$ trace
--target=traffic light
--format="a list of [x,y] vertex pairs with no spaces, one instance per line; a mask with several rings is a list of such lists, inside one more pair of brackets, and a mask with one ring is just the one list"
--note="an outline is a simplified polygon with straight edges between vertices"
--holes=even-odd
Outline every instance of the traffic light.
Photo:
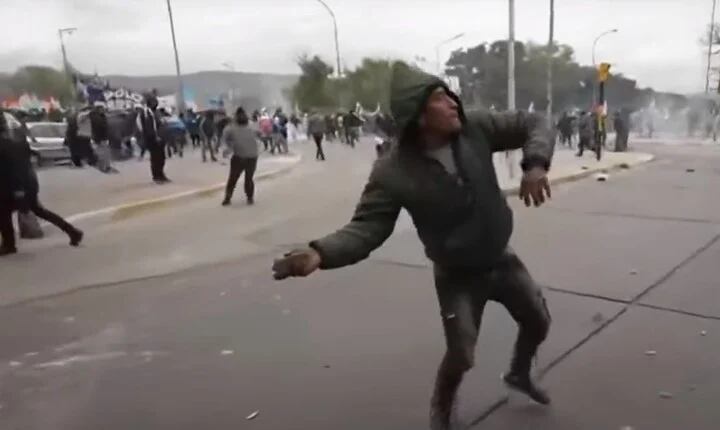
[[607,63],[601,63],[598,68],[598,78],[599,82],[603,82],[607,81],[610,75],[610,72],[611,64]]

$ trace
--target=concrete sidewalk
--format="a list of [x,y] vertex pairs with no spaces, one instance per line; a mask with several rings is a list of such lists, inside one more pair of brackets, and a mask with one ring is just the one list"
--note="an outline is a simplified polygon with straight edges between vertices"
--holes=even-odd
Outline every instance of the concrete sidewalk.
[[[115,213],[119,210],[129,211],[155,204],[185,199],[219,190],[224,186],[229,170],[229,160],[221,159],[217,162],[202,163],[199,151],[187,151],[184,158],[174,157],[167,160],[165,171],[167,175],[173,182],[163,185],[157,185],[151,180],[148,156],[142,162],[135,159],[114,163],[120,174],[105,175],[90,167],[80,169],[58,166],[38,171],[41,200],[46,207],[76,221]],[[298,154],[272,156],[263,153],[259,161],[255,179],[262,179],[284,173],[297,164],[301,158]]]

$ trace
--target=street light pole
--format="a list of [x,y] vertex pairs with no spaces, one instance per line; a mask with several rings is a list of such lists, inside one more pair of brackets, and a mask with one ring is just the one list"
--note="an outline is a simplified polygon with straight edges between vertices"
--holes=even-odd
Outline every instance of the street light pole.
[[78,29],[74,27],[70,27],[68,28],[62,28],[58,29],[58,34],[61,46],[62,57],[63,65],[64,72],[70,86],[70,93],[72,97],[71,100],[71,105],[74,101],[75,88],[72,81],[72,77],[70,71],[69,63],[67,58],[66,47],[65,47],[63,35],[66,34],[70,35]]
[[603,37],[610,34],[617,33],[619,29],[612,29],[602,33],[598,36],[595,39],[593,43],[592,52],[592,58],[593,66],[596,67],[596,47],[599,40]]
[[182,112],[185,110],[184,87],[180,69],[179,57],[178,52],[175,33],[171,4],[170,0],[167,0],[167,5],[169,17],[172,40],[174,51],[176,69],[178,85],[178,93],[176,101],[176,105],[178,112]]
[[508,110],[516,110],[515,81],[515,11],[514,0],[509,0],[509,26],[508,49]]
[[[708,45],[707,64],[706,78],[705,93],[709,93],[710,74],[711,68],[712,49],[713,43],[713,37],[715,34],[715,24],[714,22],[715,18],[716,6],[717,0],[713,0],[710,28],[709,31]],[[720,91],[720,88],[717,90]]]
[[552,127],[553,121],[552,115],[553,111],[553,64],[554,42],[554,0],[550,0],[550,20],[548,48],[547,81],[547,116],[548,126]]
[[[593,68],[595,72],[597,72],[596,55],[596,49],[598,41],[605,36],[610,34],[617,33],[619,29],[612,29],[602,33],[596,37],[593,43],[592,50],[592,58]],[[596,94],[596,87],[593,82],[592,89],[592,99],[591,108],[595,108]]]
[[334,37],[336,56],[337,77],[339,78],[342,77],[341,66],[340,53],[338,33],[338,29],[336,17],[333,11],[327,4],[324,0],[316,0],[323,5],[330,15],[333,21],[334,31]]
[[435,51],[436,57],[437,72],[438,76],[441,75],[440,51],[440,48],[444,45],[451,42],[456,40],[464,36],[466,34],[464,33],[460,33],[448,39],[443,41],[436,45]]

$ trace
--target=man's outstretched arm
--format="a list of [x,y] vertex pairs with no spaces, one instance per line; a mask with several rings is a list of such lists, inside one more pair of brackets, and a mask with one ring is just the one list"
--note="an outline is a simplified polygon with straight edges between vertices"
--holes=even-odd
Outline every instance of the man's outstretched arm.
[[370,253],[381,245],[392,233],[401,207],[380,185],[372,176],[366,185],[351,221],[341,229],[320,239],[310,242],[308,249],[294,251],[275,261],[273,266],[274,278],[281,279],[293,276],[306,276],[318,269],[332,269],[354,264],[368,257]]
[[486,110],[478,110],[468,114],[468,120],[470,124],[479,127],[487,138],[493,152],[519,149],[523,149],[523,158],[521,164],[524,172],[535,167],[540,167],[548,171],[551,164],[554,148],[551,132],[548,128],[545,119],[541,115],[518,111],[497,113]]

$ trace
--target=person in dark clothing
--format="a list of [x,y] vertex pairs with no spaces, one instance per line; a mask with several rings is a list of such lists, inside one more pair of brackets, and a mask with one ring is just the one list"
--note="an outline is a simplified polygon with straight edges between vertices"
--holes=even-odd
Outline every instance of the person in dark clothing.
[[223,206],[229,206],[239,177],[244,173],[244,189],[246,196],[248,205],[254,205],[254,174],[257,166],[258,154],[259,156],[257,136],[254,129],[249,127],[249,120],[247,115],[243,108],[239,107],[236,112],[234,121],[225,127],[221,137],[221,141],[232,154],[230,162],[230,170],[226,188],[225,197],[222,203]]
[[620,152],[627,151],[628,147],[629,129],[629,125],[622,111],[616,111],[613,118],[613,123],[616,134],[616,138],[615,151]]
[[329,142],[333,142],[336,137],[336,122],[334,117],[330,115],[326,115],[324,119],[325,121],[325,126],[326,140]]
[[579,134],[578,153],[576,154],[578,157],[582,157],[585,149],[591,149],[593,140],[595,133],[595,127],[592,113],[582,112],[580,114],[578,126]]
[[194,113],[192,109],[187,109],[187,111],[183,118],[186,128],[191,140],[191,146],[193,149],[200,146],[200,142],[199,123],[198,116]]
[[313,139],[316,145],[316,160],[321,161],[325,161],[325,155],[323,150],[322,143],[324,137],[325,131],[325,122],[323,118],[319,113],[313,112],[310,117],[308,124],[308,133]]
[[136,124],[145,146],[150,153],[151,173],[153,181],[157,184],[163,184],[171,182],[164,173],[165,159],[165,152],[164,143],[160,135],[161,128],[162,126],[157,111],[158,102],[156,97],[150,95],[146,97],[146,107],[137,117]]
[[112,167],[111,163],[110,142],[110,129],[107,116],[103,102],[96,102],[95,106],[89,114],[91,133],[91,139],[95,146],[98,156],[98,161],[96,165],[99,170],[104,173],[118,173],[118,171]]
[[95,166],[97,162],[97,158],[91,144],[91,140],[78,134],[79,129],[77,117],[77,114],[74,113],[68,116],[65,140],[65,144],[69,149],[72,163],[77,167],[83,167],[83,159],[91,166]]
[[362,121],[359,117],[354,110],[350,110],[348,114],[343,117],[343,126],[347,144],[354,148],[355,144],[359,137],[359,130],[362,125]]
[[0,246],[0,256],[17,253],[15,234],[12,219],[13,210],[17,210],[23,213],[32,212],[38,217],[51,223],[59,228],[69,236],[71,246],[78,246],[83,238],[83,232],[71,225],[60,216],[44,207],[39,200],[39,185],[37,177],[31,163],[31,149],[24,135],[13,136],[8,129],[3,116],[0,111],[0,232],[2,239]]
[[406,209],[412,218],[427,255],[434,265],[435,280],[447,343],[447,351],[439,369],[431,406],[431,425],[433,429],[445,429],[449,427],[456,394],[464,373],[472,367],[483,307],[488,300],[498,301],[506,307],[519,326],[519,330],[509,371],[503,378],[508,387],[523,392],[539,403],[548,404],[551,398],[533,382],[530,373],[532,361],[549,330],[550,316],[540,286],[536,284],[521,261],[507,245],[513,229],[512,213],[498,184],[492,159],[492,152],[523,148],[522,177],[519,194],[526,204],[540,206],[551,195],[547,176],[553,152],[549,132],[542,117],[522,112],[496,113],[481,111],[466,115],[459,99],[440,79],[404,65],[395,64],[391,84],[391,107],[399,134],[398,144],[392,146],[391,151],[376,161],[350,224],[332,234],[311,242],[307,248],[290,252],[273,263],[274,277],[307,276],[318,269],[333,269],[357,263],[365,258],[391,235],[401,209]]
[[211,161],[217,162],[214,140],[216,137],[216,131],[215,116],[213,111],[209,111],[205,113],[204,117],[201,121],[199,127],[202,139],[202,144],[201,153],[203,162],[207,162],[206,154],[209,150]]
[[216,126],[217,130],[216,133],[217,137],[215,145],[215,150],[216,154],[219,153],[219,149],[221,145],[221,138],[223,134],[224,130],[232,121],[230,117],[223,111],[221,111],[216,118],[217,120]]
[[559,121],[558,120],[557,128],[560,134],[561,140],[561,144],[566,145],[570,148],[572,148],[572,136],[573,132],[572,117],[569,116],[567,112],[563,112],[563,114]]

